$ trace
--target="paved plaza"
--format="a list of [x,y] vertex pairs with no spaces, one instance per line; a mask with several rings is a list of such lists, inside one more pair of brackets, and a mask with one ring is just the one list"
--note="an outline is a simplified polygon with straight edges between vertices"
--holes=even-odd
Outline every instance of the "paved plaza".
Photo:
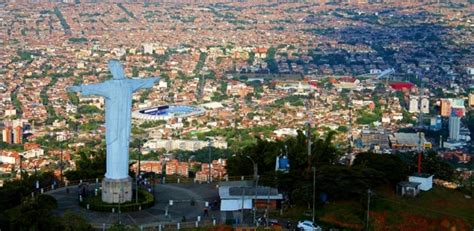
[[[215,184],[199,184],[192,183],[188,184],[161,184],[155,185],[155,206],[141,211],[118,213],[97,212],[88,210],[79,206],[78,186],[68,186],[69,190],[62,188],[47,192],[51,196],[55,197],[58,203],[58,207],[54,212],[62,215],[65,211],[69,210],[81,215],[89,222],[97,226],[104,224],[108,225],[120,222],[129,225],[141,225],[155,223],[164,223],[181,222],[183,218],[187,221],[196,221],[197,217],[201,216],[202,220],[210,220],[214,218],[220,223],[220,214],[218,208],[214,210],[210,209],[208,216],[204,216],[205,203],[209,202],[210,205],[219,200],[218,191]],[[170,200],[173,200],[173,206],[169,205]],[[98,187],[94,183],[89,187]],[[190,201],[195,201],[194,205]],[[168,209],[168,215],[165,214]]]

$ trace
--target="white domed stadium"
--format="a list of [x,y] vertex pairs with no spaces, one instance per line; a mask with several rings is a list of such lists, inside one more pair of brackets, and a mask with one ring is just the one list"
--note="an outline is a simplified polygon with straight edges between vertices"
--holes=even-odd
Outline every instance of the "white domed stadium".
[[153,108],[143,109],[137,110],[132,113],[132,117],[137,119],[148,120],[167,120],[173,118],[183,118],[192,116],[196,116],[204,114],[205,110],[201,108],[195,106],[183,105],[163,105],[165,106],[151,107]]

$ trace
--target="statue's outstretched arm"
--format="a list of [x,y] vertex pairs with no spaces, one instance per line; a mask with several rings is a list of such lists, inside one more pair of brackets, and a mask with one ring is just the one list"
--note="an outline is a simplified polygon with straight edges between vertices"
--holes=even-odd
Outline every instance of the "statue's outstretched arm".
[[132,92],[134,92],[140,89],[145,88],[149,88],[153,87],[154,83],[160,80],[159,76],[154,78],[138,79],[127,79],[128,84],[131,86]]
[[99,83],[101,84],[84,85],[67,87],[69,88],[65,89],[69,92],[78,92],[82,94],[83,95],[97,95],[105,97],[109,97],[109,93],[107,87],[107,85],[103,83]]

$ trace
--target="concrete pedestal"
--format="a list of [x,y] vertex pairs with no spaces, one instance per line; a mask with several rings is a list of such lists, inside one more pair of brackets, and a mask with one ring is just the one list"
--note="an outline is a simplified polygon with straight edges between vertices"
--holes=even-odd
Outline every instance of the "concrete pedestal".
[[117,203],[122,202],[120,203],[128,202],[132,200],[132,179],[133,178],[129,177],[128,178],[122,179],[117,180],[115,179],[104,178],[102,181],[102,201],[108,203]]

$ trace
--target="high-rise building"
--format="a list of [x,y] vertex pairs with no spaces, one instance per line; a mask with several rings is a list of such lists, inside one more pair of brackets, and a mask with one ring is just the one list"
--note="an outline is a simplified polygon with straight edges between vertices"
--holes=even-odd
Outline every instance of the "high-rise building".
[[469,107],[474,107],[474,93],[470,93],[468,99],[468,103]]
[[10,144],[14,143],[13,142],[12,135],[12,131],[11,127],[5,127],[2,132],[2,138],[3,142]]
[[420,111],[423,113],[428,114],[429,112],[429,101],[427,97],[423,97],[421,100]]
[[454,141],[458,141],[460,137],[460,117],[453,115],[452,114],[449,118],[449,139],[453,140]]
[[410,96],[409,106],[409,110],[407,110],[411,113],[415,113],[419,112],[418,103],[418,96]]
[[18,144],[22,144],[23,130],[24,129],[20,126],[16,126],[13,131],[13,143]]
[[445,117],[449,117],[451,114],[451,100],[447,99],[441,99],[440,107],[441,106],[440,112],[441,116]]
[[449,118],[449,139],[454,141],[458,141],[460,138],[460,129],[461,121],[460,123],[461,118],[465,115],[465,109],[462,100],[458,100],[453,102],[453,105],[451,109],[451,114]]

